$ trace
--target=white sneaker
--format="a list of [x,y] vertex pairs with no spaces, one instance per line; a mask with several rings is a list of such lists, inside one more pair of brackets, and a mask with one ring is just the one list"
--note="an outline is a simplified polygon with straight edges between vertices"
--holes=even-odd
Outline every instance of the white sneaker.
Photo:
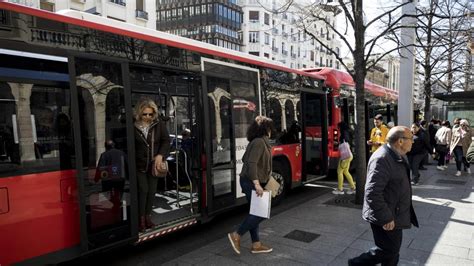
[[469,167],[466,172],[468,173],[466,174],[471,174],[471,171]]
[[350,189],[344,192],[347,193],[345,194],[351,195],[356,193],[356,190],[354,189]]
[[444,171],[446,169],[442,166],[437,166],[437,169],[441,171]]
[[461,171],[457,171],[455,175],[456,176],[461,176]]
[[344,191],[341,191],[337,189],[336,189],[332,191],[333,194],[338,195],[343,195],[344,193]]
[[445,165],[443,166],[445,170],[446,169],[448,168],[448,165]]

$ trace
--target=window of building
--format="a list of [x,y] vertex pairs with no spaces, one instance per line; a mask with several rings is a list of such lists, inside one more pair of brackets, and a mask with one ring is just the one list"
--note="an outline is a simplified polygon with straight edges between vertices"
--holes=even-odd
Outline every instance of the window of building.
[[268,13],[264,13],[264,24],[266,25],[270,25],[270,15]]
[[310,60],[313,61],[315,60],[314,51],[310,51]]
[[282,24],[282,33],[286,32],[285,31],[285,26],[286,25]]
[[252,22],[258,22],[259,20],[259,12],[257,11],[249,11],[249,21]]
[[282,52],[286,51],[285,50],[285,42],[282,42]]
[[266,45],[269,45],[270,43],[270,34],[268,33],[264,33],[264,40]]
[[258,43],[259,41],[259,32],[257,31],[250,31],[249,34],[249,43]]
[[259,56],[259,52],[257,51],[255,52],[249,52],[249,54],[257,56]]
[[319,65],[322,66],[323,66],[323,59],[321,56],[320,59]]
[[264,57],[266,58],[270,58],[270,57],[268,53],[264,53]]

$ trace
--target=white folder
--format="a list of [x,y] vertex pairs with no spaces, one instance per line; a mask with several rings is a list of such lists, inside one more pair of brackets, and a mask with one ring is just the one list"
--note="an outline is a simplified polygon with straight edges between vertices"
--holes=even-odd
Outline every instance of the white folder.
[[270,218],[271,206],[271,191],[264,191],[262,197],[258,197],[255,190],[252,190],[252,193],[250,207],[250,214],[261,217],[266,218]]

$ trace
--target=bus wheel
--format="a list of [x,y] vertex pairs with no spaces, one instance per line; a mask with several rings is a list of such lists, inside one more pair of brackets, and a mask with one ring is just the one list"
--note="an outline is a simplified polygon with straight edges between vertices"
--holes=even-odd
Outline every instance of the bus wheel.
[[281,202],[285,195],[288,189],[288,183],[286,182],[285,173],[283,169],[278,165],[274,165],[272,171],[272,176],[280,185],[279,189],[276,196],[272,199],[272,205],[277,205]]

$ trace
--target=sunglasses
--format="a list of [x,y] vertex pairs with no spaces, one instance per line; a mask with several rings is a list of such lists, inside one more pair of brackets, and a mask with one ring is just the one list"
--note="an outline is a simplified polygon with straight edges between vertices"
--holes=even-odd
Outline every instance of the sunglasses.
[[142,116],[150,116],[150,117],[154,116],[154,113],[142,113]]

